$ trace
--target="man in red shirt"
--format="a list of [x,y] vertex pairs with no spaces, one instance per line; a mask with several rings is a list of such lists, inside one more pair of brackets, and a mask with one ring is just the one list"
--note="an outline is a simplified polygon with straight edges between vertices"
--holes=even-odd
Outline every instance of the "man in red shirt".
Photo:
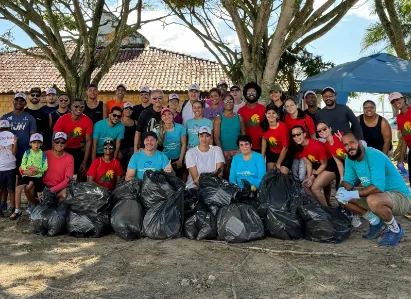
[[254,82],[250,82],[245,85],[243,89],[243,94],[246,100],[246,105],[242,107],[238,110],[238,114],[243,117],[246,128],[246,135],[250,136],[252,140],[252,150],[261,153],[261,146],[260,141],[262,136],[262,132],[260,128],[260,124],[265,116],[265,106],[258,103],[258,99],[260,98],[261,94],[261,88],[258,84]]
[[[67,134],[67,142],[66,151],[74,157],[74,174],[77,174],[77,181],[84,181],[84,175],[87,170],[87,162],[90,157],[91,151],[93,127],[93,124],[90,118],[83,114],[85,104],[83,100],[79,98],[75,98],[72,103],[71,108],[71,113],[64,115],[58,119],[54,127],[54,135],[58,132],[63,132]],[[86,145],[82,144],[84,139]]]
[[73,156],[65,152],[64,150],[66,146],[67,139],[67,135],[63,132],[56,132],[53,141],[52,146],[52,150],[46,151],[47,160],[48,168],[46,172],[43,177],[43,182],[45,186],[49,188],[51,192],[57,193],[58,197],[62,200],[66,197],[66,188],[68,184],[68,178],[73,178],[74,166],[74,161]]

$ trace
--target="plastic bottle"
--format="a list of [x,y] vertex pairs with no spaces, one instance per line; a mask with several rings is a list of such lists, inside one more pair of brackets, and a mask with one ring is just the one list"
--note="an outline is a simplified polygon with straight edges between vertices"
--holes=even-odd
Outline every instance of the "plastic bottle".
[[402,176],[406,179],[409,179],[409,175],[406,169],[405,168],[403,163],[398,163],[397,166],[401,172]]

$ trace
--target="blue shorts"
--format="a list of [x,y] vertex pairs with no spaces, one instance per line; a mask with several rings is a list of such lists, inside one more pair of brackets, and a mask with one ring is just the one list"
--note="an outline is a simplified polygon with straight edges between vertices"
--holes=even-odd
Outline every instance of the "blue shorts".
[[16,173],[15,169],[11,169],[13,170],[0,171],[0,190],[5,190],[7,187],[7,190],[14,192],[16,183]]

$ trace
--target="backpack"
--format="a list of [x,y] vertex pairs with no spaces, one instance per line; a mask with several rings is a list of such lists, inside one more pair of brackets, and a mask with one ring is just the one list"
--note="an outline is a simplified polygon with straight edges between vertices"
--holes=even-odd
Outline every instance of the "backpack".
[[[42,168],[44,164],[47,159],[46,154],[43,150],[42,155]],[[28,157],[30,153],[30,149],[29,149],[25,151],[26,157],[26,161],[25,159],[26,165],[28,161]]]

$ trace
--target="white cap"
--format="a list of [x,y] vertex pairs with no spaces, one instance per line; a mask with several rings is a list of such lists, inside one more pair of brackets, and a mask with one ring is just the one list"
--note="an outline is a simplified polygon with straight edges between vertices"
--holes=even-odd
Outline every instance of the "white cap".
[[123,109],[128,108],[133,108],[133,104],[129,102],[125,102],[123,105]]
[[314,91],[310,90],[308,91],[304,94],[304,98],[306,98],[306,96],[310,94],[314,95],[314,97],[316,97],[316,93]]
[[1,120],[0,123],[0,128],[10,128],[10,122],[7,120]]
[[224,84],[228,86],[228,85],[225,80],[221,79],[218,84],[218,86],[220,86]]
[[211,130],[210,128],[206,126],[203,126],[199,128],[198,134],[207,133],[210,135],[211,135]]
[[56,94],[56,89],[52,88],[48,88],[46,91],[46,95],[52,94],[56,95],[57,93]]
[[32,135],[31,135],[30,139],[30,143],[34,141],[38,141],[43,142],[43,136],[41,134],[37,133],[36,133]]
[[62,139],[67,140],[67,134],[63,132],[56,132],[55,137],[54,135],[54,140],[62,138]]
[[194,83],[195,84],[190,84],[188,90],[195,90],[200,91],[200,86],[199,85]]
[[21,98],[25,100],[26,102],[26,94],[21,92],[17,93],[16,93],[14,97],[14,99]]
[[150,93],[150,89],[147,87],[144,87],[140,88],[140,93]]
[[127,87],[125,83],[121,83],[117,85],[116,89],[118,89],[119,87],[123,87],[126,91],[127,89]]
[[169,101],[175,99],[179,100],[179,98],[178,94],[174,93],[173,93],[169,95],[168,98]]

